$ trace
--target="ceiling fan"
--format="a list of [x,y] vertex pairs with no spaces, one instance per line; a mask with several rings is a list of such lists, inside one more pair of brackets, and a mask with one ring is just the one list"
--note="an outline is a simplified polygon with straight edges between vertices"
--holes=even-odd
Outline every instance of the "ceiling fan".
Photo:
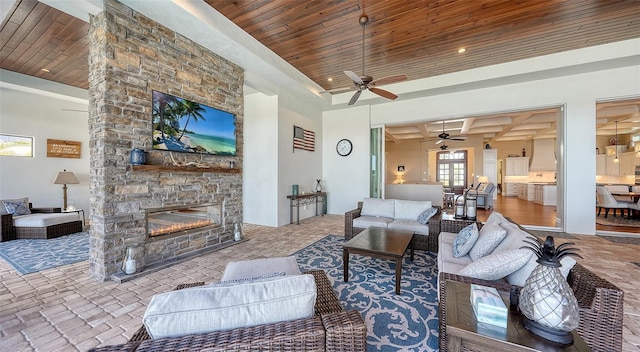
[[[348,105],[352,105],[356,103],[362,92],[367,89],[372,92],[385,98],[393,100],[397,99],[397,95],[382,89],[376,87],[378,86],[403,81],[407,79],[407,76],[403,74],[390,76],[374,80],[373,77],[365,74],[365,25],[368,23],[369,19],[367,15],[363,13],[359,18],[359,22],[362,26],[363,30],[362,49],[363,52],[362,57],[362,69],[363,75],[359,76],[355,73],[351,71],[343,71],[354,83],[357,90],[349,101]],[[328,91],[331,92],[345,90],[345,88],[339,88]],[[353,88],[346,88],[347,89],[354,89]]]
[[[443,132],[438,135],[438,139],[435,143],[435,144],[439,144],[447,140],[462,141],[466,140],[467,137],[463,136],[450,136],[450,134],[446,133],[445,130],[445,120],[441,123],[443,124],[442,131]],[[447,146],[443,144],[443,146],[445,146],[446,147]]]

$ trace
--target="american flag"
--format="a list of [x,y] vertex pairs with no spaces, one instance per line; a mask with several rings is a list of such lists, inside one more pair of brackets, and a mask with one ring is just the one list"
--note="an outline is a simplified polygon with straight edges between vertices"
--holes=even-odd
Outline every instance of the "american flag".
[[297,126],[294,126],[293,149],[301,149],[309,151],[315,151],[315,134],[313,131],[309,131]]

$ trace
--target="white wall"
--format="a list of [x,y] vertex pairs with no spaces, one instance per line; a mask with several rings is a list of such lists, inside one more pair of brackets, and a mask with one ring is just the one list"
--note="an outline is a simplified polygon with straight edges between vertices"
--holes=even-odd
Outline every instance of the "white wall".
[[[322,173],[323,138],[322,117],[321,110],[314,104],[300,99],[292,94],[284,94],[279,96],[278,103],[278,137],[270,139],[278,145],[278,153],[277,204],[278,213],[277,222],[278,226],[290,223],[290,211],[289,200],[285,197],[292,194],[292,184],[298,184],[300,193],[315,192],[316,179],[322,179],[323,191],[327,185]],[[293,125],[315,132],[315,152],[298,149],[293,150]],[[315,215],[315,206],[310,206],[300,207],[300,219]],[[250,195],[245,195],[246,200]]]
[[[0,133],[12,134],[34,137],[34,158],[22,157],[0,156],[0,199],[22,197],[28,197],[35,207],[63,207],[63,194],[62,185],[55,185],[51,183],[58,172],[64,169],[75,173],[81,184],[68,185],[68,194],[69,204],[85,211],[85,217],[89,219],[89,141],[87,103],[75,98],[67,98],[9,84],[4,80],[8,77],[3,70],[2,75],[3,83],[0,87]],[[47,157],[47,139],[57,139],[81,142],[81,159]],[[34,79],[37,82],[49,86],[56,86],[52,82]],[[61,109],[81,110],[85,112],[68,111]],[[60,85],[59,89],[65,91],[65,86]]]
[[[455,92],[426,97],[396,101],[370,106],[370,125],[417,121],[433,121],[449,117],[480,114],[531,108],[566,105],[565,130],[562,136],[564,168],[559,176],[570,182],[558,182],[565,185],[564,193],[565,230],[574,233],[595,234],[595,181],[595,159],[593,153],[595,146],[595,105],[597,100],[621,97],[640,96],[640,65],[578,74],[559,71],[557,77],[472,89],[473,85],[457,87]],[[359,121],[363,124],[368,106],[356,108],[346,108],[325,113],[325,134],[330,144],[329,136],[340,135],[344,138],[359,138],[363,132],[344,129],[344,121]],[[340,168],[335,158],[325,158],[324,167],[328,182],[342,182],[344,190],[349,190],[349,195],[342,195],[340,200],[334,199],[335,204],[353,203],[358,191],[369,178],[364,176],[343,178],[336,170]],[[358,156],[354,164],[363,165],[367,156]],[[335,212],[343,210],[345,206],[336,206]]]
[[[328,195],[328,212],[332,214],[341,214],[357,207],[357,202],[369,196],[370,188],[369,184],[371,167],[370,154],[370,129],[369,106],[365,105],[339,110],[325,112],[323,118],[324,143],[323,158],[323,176],[326,182]],[[353,145],[353,150],[351,154],[345,157],[339,156],[336,151],[336,143],[343,138],[349,139]]]
[[278,183],[278,124],[278,97],[259,93],[245,95],[244,128],[243,183],[243,222],[268,226],[278,226],[278,207],[273,205],[278,203],[278,188],[273,186]]

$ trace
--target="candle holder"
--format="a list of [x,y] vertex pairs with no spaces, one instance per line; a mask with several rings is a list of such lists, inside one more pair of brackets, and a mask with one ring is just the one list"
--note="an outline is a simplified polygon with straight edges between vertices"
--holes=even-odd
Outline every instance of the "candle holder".
[[125,274],[130,275],[140,271],[144,268],[145,264],[145,249],[143,244],[137,244],[126,247],[125,252],[122,263],[122,270]]

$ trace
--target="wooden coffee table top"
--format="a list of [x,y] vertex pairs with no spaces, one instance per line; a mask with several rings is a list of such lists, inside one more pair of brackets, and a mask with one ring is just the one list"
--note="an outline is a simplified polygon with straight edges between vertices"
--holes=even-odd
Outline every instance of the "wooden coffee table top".
[[402,257],[407,249],[413,237],[413,232],[409,231],[389,229],[378,227],[369,227],[344,244],[343,247],[349,250],[352,249],[362,253],[384,254],[392,256]]

